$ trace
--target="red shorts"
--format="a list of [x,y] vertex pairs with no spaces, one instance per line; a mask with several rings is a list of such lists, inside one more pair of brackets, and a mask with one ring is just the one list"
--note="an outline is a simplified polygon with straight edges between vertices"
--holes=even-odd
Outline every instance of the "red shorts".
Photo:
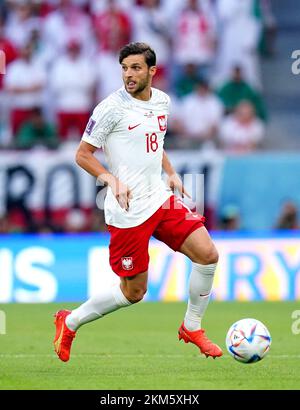
[[172,195],[152,216],[143,223],[135,227],[127,228],[119,228],[112,226],[107,226],[111,236],[109,248],[110,254],[110,264],[113,271],[118,275],[122,277],[130,277],[148,270],[149,256],[148,249],[150,237],[152,236],[168,245],[173,251],[178,251],[185,240],[193,231],[203,226],[205,219],[203,216],[193,213],[182,203],[180,199]]

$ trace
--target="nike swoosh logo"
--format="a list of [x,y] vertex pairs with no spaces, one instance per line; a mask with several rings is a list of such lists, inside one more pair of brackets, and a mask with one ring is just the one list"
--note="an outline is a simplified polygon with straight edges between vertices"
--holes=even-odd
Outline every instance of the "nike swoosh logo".
[[55,349],[57,353],[60,353],[61,348],[61,344],[64,328],[64,324],[63,322],[60,334],[57,340],[55,341],[54,346],[55,344]]
[[128,130],[131,130],[139,126],[140,125],[142,124],[140,122],[139,124],[132,126],[129,125],[128,128]]

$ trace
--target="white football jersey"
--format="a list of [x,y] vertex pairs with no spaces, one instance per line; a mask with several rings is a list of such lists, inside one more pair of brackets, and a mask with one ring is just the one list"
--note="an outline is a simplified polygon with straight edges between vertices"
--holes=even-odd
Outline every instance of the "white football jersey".
[[109,186],[104,206],[106,224],[121,228],[136,227],[146,220],[172,195],[172,191],[168,188],[162,179],[162,161],[164,137],[166,133],[170,99],[166,93],[152,87],[151,100],[144,101],[133,98],[123,87],[108,97],[95,107],[84,134],[82,140],[96,147],[103,148],[109,171],[121,181],[129,186],[132,196],[129,202],[129,211],[122,209]]

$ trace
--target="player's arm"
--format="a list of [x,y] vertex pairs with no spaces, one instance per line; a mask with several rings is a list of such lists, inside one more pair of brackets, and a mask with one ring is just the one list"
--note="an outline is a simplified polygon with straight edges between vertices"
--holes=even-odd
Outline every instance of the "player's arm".
[[96,178],[101,180],[104,184],[111,187],[112,191],[119,203],[122,208],[128,211],[129,205],[129,199],[131,198],[131,194],[129,189],[127,185],[123,184],[120,180],[113,175],[98,161],[94,154],[97,149],[96,147],[86,142],[81,141],[76,154],[76,161],[78,165],[90,174]]
[[173,192],[178,189],[178,191],[182,197],[185,195],[190,198],[192,197],[187,193],[187,192],[184,187],[180,177],[176,172],[169,159],[164,149],[163,153],[162,164],[163,169],[166,173],[168,176],[168,184],[172,190]]

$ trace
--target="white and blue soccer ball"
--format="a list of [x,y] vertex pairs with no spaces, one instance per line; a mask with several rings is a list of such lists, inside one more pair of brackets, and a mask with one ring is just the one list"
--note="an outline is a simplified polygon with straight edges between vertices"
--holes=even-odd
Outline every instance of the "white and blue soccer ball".
[[252,318],[245,318],[247,319],[242,319],[234,323],[229,329],[226,338],[226,346],[229,353],[233,358],[242,363],[254,363],[263,359],[266,355],[270,348],[271,342],[271,336],[266,326],[261,322]]

